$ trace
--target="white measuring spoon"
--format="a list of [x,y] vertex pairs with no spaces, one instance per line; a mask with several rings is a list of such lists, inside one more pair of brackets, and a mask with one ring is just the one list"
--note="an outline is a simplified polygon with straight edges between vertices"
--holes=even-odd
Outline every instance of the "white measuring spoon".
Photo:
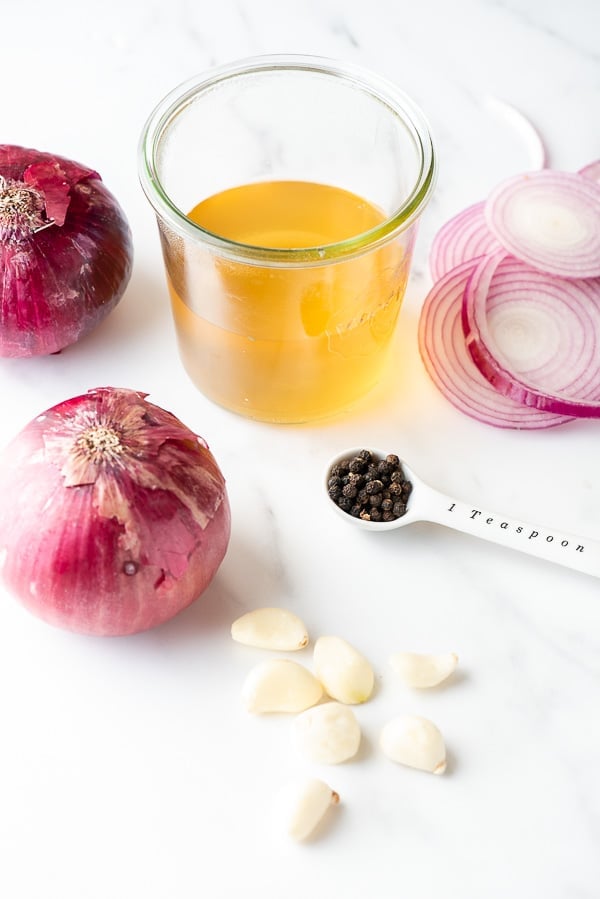
[[[418,521],[437,523],[541,558],[589,574],[600,577],[600,541],[567,533],[555,528],[530,523],[486,510],[480,506],[455,499],[436,490],[421,480],[408,465],[401,460],[406,479],[412,483],[412,491],[407,502],[406,514],[390,522],[367,521],[353,516],[339,508],[330,498],[331,505],[346,522],[370,531],[390,531]],[[344,451],[333,459],[327,471],[326,486],[333,466],[345,459],[353,458],[362,448]],[[376,459],[385,459],[385,454],[372,450]]]

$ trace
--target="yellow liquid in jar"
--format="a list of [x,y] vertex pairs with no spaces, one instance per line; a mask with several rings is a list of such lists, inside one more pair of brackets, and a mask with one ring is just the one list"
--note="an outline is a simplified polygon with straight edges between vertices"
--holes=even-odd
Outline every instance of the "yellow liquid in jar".
[[[297,267],[253,264],[217,255],[199,244],[172,250],[163,242],[175,322],[182,361],[191,378],[205,395],[223,406],[253,418],[279,422],[300,422],[322,417],[344,409],[374,386],[380,377],[406,285],[411,238],[406,236],[352,258]],[[320,247],[356,236],[377,226],[385,219],[381,211],[357,195],[333,186],[301,181],[274,181],[248,184],[221,192],[199,203],[187,214],[192,221],[227,240],[267,248],[297,248]]]

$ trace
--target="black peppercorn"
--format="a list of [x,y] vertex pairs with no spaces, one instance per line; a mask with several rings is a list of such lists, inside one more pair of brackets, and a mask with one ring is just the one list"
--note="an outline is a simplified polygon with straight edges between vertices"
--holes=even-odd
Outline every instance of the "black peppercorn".
[[405,514],[412,485],[405,477],[400,460],[396,454],[390,453],[382,459],[376,457],[370,450],[364,449],[354,455],[335,464],[331,468],[327,484],[328,495],[341,509],[354,517],[367,521],[392,521]]
[[364,476],[360,474],[354,473],[350,473],[347,478],[347,483],[352,484],[356,489],[360,489],[364,484]]
[[355,457],[350,461],[349,468],[350,473],[361,473],[366,469],[366,464],[364,460],[359,457]]
[[392,471],[392,467],[390,463],[385,460],[381,460],[377,465],[377,470],[380,477],[389,477]]
[[342,460],[334,465],[331,469],[330,474],[332,476],[336,476],[341,477],[347,474],[349,469],[349,464],[348,460]]

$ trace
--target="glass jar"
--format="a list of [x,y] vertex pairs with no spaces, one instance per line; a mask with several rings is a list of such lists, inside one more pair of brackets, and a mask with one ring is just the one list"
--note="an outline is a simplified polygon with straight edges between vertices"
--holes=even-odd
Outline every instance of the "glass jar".
[[435,180],[436,160],[429,129],[421,111],[394,85],[357,67],[316,57],[284,55],[256,57],[217,68],[180,86],[159,103],[143,129],[139,159],[141,183],[157,217],[180,354],[186,371],[204,395],[236,413],[271,422],[304,422],[344,411],[375,385],[383,374],[409,274],[418,220],[430,196]]

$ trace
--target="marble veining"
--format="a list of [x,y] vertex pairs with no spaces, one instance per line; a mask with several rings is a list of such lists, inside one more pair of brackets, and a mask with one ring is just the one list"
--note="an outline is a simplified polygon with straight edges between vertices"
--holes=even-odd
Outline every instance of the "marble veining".
[[[33,360],[0,360],[0,440],[4,445],[29,419],[67,397],[107,383],[143,390],[206,438],[226,475],[233,516],[231,547],[216,580],[201,601],[155,632],[117,640],[92,640],[53,630],[0,595],[0,895],[9,899],[231,899],[328,899],[432,899],[597,899],[600,895],[600,580],[425,522],[382,536],[357,532],[329,510],[322,486],[326,466],[343,448],[367,445],[395,451],[442,492],[569,532],[600,539],[599,425],[584,421],[542,433],[499,432],[462,416],[439,395],[422,368],[416,341],[419,311],[430,282],[427,255],[434,233],[451,214],[483,197],[501,179],[537,164],[533,144],[494,99],[525,114],[543,139],[552,165],[573,171],[600,155],[599,6],[591,0],[543,3],[538,0],[374,1],[176,0],[107,0],[90,10],[72,1],[11,3],[3,8],[2,140],[68,155],[98,169],[131,220],[136,254],[133,278],[121,305],[91,336],[62,355]],[[178,359],[154,220],[137,181],[136,146],[144,119],[167,90],[210,66],[258,53],[307,52],[356,62],[394,81],[419,102],[432,124],[440,159],[439,185],[424,217],[389,377],[350,413],[312,426],[278,427],[246,421],[214,406],[191,386]],[[337,633],[361,648],[377,671],[374,699],[356,710],[365,738],[357,761],[335,767],[313,768],[294,754],[287,718],[251,719],[240,706],[243,677],[265,654],[231,643],[229,625],[244,610],[263,605],[287,605],[303,617],[312,636]],[[284,781],[301,773],[327,779],[343,799],[319,839],[306,846],[291,845],[271,827],[270,801]],[[450,760],[447,774],[437,778],[392,765],[377,750],[378,732],[389,717],[403,711],[430,717],[445,734]],[[453,681],[433,691],[409,692],[394,679],[387,657],[399,650],[458,652],[460,669]],[[296,658],[310,667],[310,648]]]

